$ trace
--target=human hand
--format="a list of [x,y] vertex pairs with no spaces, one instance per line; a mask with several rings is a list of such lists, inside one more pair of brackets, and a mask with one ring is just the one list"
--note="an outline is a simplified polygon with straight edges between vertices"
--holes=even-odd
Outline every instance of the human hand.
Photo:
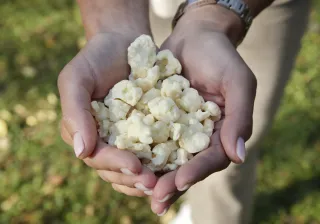
[[[205,100],[209,100],[217,103],[223,110],[223,115],[221,120],[216,124],[214,133],[211,138],[211,143],[209,148],[196,155],[192,160],[185,164],[178,170],[169,173],[159,178],[153,192],[151,207],[156,214],[164,214],[171,204],[175,202],[188,188],[212,174],[228,167],[230,160],[236,163],[242,163],[245,159],[245,140],[248,140],[251,135],[252,129],[252,118],[256,87],[256,78],[237,52],[235,46],[241,31],[241,25],[236,27],[232,27],[235,32],[230,32],[229,27],[224,27],[224,23],[216,23],[219,19],[219,13],[221,13],[221,17],[226,17],[222,21],[226,19],[229,11],[218,6],[209,6],[190,13],[182,17],[172,34],[165,42],[161,48],[171,50],[181,63],[185,77],[190,80],[192,86],[198,90]],[[230,18],[235,20],[234,24],[241,21],[231,13]],[[213,14],[215,18],[210,18]]]
[[135,155],[128,151],[117,149],[108,145],[98,138],[95,120],[90,112],[91,108],[91,101],[95,99],[103,99],[111,88],[118,82],[128,77],[129,72],[129,68],[127,64],[127,49],[130,44],[139,34],[131,34],[126,31],[126,35],[114,33],[108,33],[98,34],[90,38],[87,44],[76,56],[62,71],[59,76],[58,85],[60,94],[63,117],[61,123],[61,135],[65,142],[74,147],[74,150],[77,157],[84,160],[87,165],[97,170],[101,178],[106,181],[111,182],[113,187],[118,190],[125,189],[129,187],[133,189],[124,193],[134,196],[144,196],[151,193],[151,190],[156,183],[156,176],[149,169],[143,168],[139,160]]

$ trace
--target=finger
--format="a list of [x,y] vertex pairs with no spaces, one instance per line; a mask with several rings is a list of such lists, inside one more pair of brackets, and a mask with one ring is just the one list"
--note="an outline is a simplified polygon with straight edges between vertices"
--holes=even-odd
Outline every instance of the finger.
[[154,189],[154,192],[152,196],[151,204],[151,208],[153,212],[159,216],[164,216],[162,215],[166,214],[170,207],[175,201],[179,199],[179,197],[185,193],[185,191],[178,191],[175,182],[176,177],[178,170],[176,170],[166,174],[159,178],[157,183]]
[[147,168],[143,166],[142,171],[139,175],[135,176],[131,176],[111,171],[99,170],[97,171],[99,175],[103,180],[120,185],[122,185],[133,188],[137,188],[138,190],[145,191],[150,194],[152,191],[155,185],[156,185],[157,179],[153,172]]
[[256,80],[249,68],[245,68],[243,72],[239,72],[235,75],[225,78],[224,82],[225,104],[225,118],[221,130],[221,141],[224,148],[230,160],[236,163],[243,163],[245,159],[246,154],[245,147],[245,141],[249,139],[252,133],[252,122],[253,108],[256,92]]
[[125,186],[114,184],[112,184],[113,189],[118,192],[129,196],[142,197],[146,196],[146,194],[142,191],[138,190],[134,188],[130,188]]
[[219,131],[216,131],[211,138],[211,142],[208,149],[201,152],[194,157],[180,168],[177,172],[175,180],[175,183],[179,191],[184,191],[191,187],[194,184],[204,179],[215,172],[217,172],[227,168],[230,163],[230,161],[226,154],[224,149],[222,146],[220,139]]
[[169,200],[177,190],[175,183],[175,179],[177,172],[177,170],[176,170],[165,174],[158,179],[157,182],[156,186],[154,187],[153,194],[153,198],[158,201],[161,202],[163,202]]
[[94,78],[87,61],[79,54],[61,71],[58,80],[58,85],[61,101],[64,126],[72,138],[73,140],[73,145],[75,153],[78,158],[83,159],[90,155],[95,147],[97,136],[97,131],[94,119],[90,112],[91,108],[91,98],[94,88]]
[[141,163],[137,157],[132,153],[126,150],[121,150],[110,146],[105,143],[101,140],[98,140],[97,145],[93,153],[88,157],[84,161],[87,165],[97,170],[106,170],[118,172],[121,172],[128,175],[137,175],[142,171],[142,167]]
[[60,131],[62,139],[66,142],[64,143],[68,143],[67,144],[72,146],[73,142],[72,138],[70,134],[65,127],[63,122],[61,120],[60,125]]
[[151,208],[153,212],[159,216],[162,216],[166,214],[172,204],[173,204],[186,192],[182,192],[176,191],[172,197],[168,200],[164,202],[160,202],[154,198],[152,198],[151,203]]

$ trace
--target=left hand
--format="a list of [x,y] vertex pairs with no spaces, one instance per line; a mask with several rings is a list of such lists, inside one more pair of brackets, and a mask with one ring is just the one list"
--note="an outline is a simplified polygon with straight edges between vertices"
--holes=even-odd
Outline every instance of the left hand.
[[[188,188],[212,174],[228,167],[231,161],[238,163],[244,162],[245,156],[245,148],[244,141],[250,138],[252,130],[252,118],[256,87],[256,78],[237,52],[235,45],[235,35],[230,36],[225,29],[217,26],[216,20],[220,13],[224,18],[229,11],[218,6],[207,6],[191,12],[182,17],[174,31],[161,47],[161,49],[170,49],[182,64],[184,76],[190,80],[192,87],[198,90],[199,94],[203,96],[205,100],[217,103],[223,110],[223,115],[221,120],[215,124],[215,131],[211,138],[211,143],[209,148],[196,155],[192,160],[182,166],[177,170],[166,174],[159,178],[153,192],[151,203],[151,207],[154,213],[161,215],[165,213],[172,203],[176,201]],[[207,18],[201,19],[206,15],[214,15],[213,23]],[[238,19],[232,12],[229,18]],[[210,10],[214,10],[213,14]]]

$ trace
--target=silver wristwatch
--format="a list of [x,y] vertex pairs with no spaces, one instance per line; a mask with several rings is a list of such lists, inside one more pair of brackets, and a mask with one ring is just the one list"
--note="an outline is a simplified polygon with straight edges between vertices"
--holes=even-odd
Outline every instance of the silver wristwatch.
[[172,22],[172,27],[174,28],[178,21],[185,13],[187,11],[191,9],[196,8],[203,6],[212,4],[216,4],[224,7],[227,8],[237,14],[242,20],[245,26],[245,35],[249,29],[251,25],[253,20],[253,16],[251,15],[250,10],[247,4],[242,1],[244,0],[187,0],[179,6],[178,10]]
[[251,25],[253,20],[253,16],[250,13],[250,11],[248,5],[241,0],[217,0],[217,4],[225,7],[236,13],[236,14],[240,16],[241,20],[242,19],[246,26],[246,30],[247,28],[248,30]]

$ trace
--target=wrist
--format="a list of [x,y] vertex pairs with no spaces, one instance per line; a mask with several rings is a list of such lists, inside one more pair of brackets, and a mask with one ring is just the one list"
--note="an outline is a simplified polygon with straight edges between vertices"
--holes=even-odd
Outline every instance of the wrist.
[[77,0],[79,5],[83,23],[87,39],[90,39],[97,34],[102,33],[111,32],[135,37],[142,34],[151,34],[148,9],[148,0],[137,0],[133,1],[119,0]]
[[179,29],[182,27],[195,27],[198,29],[203,29],[209,31],[219,32],[225,34],[235,46],[239,40],[241,40],[245,33],[245,27],[240,17],[230,10],[218,5],[207,5],[187,11],[185,15],[178,21],[177,28]]

